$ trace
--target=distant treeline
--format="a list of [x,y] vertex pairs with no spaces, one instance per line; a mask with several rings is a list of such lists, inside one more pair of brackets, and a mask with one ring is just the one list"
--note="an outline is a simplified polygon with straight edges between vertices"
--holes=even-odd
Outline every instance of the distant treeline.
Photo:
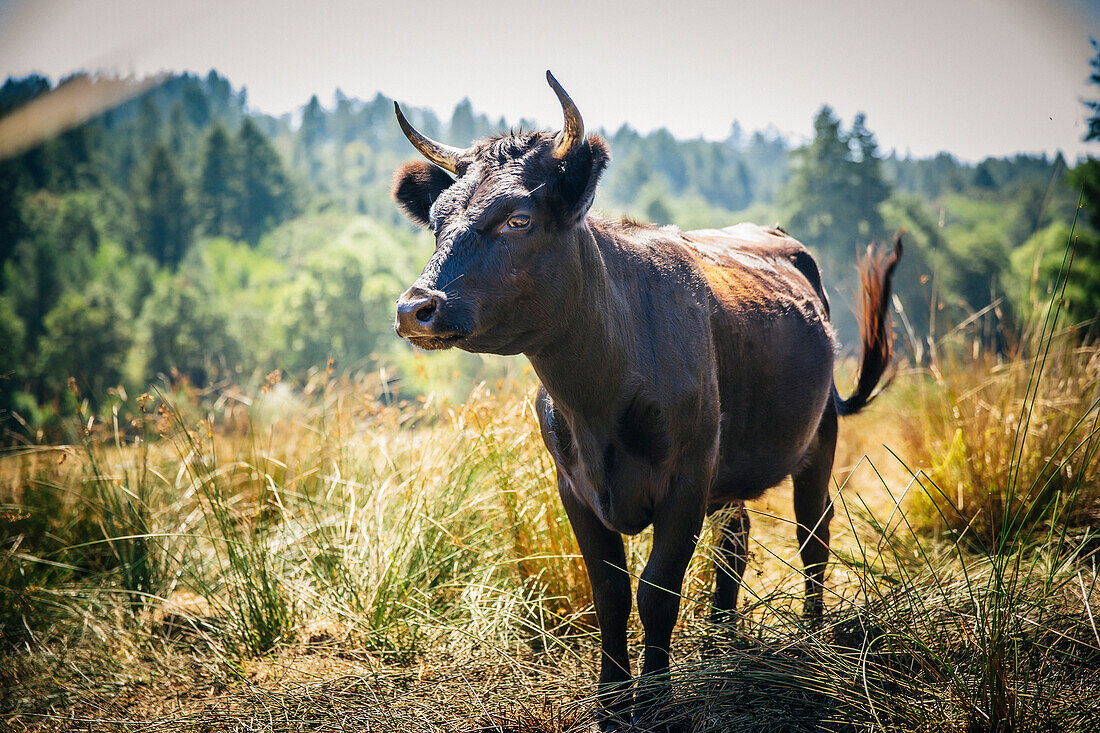
[[[359,100],[337,93],[330,107],[310,98],[298,117],[258,115],[248,109],[246,93],[212,70],[205,78],[184,73],[32,149],[0,162],[0,412],[5,430],[42,435],[76,404],[70,384],[96,407],[116,385],[138,393],[152,380],[203,387],[219,379],[242,379],[280,369],[302,378],[334,358],[341,369],[408,363],[409,353],[391,334],[392,304],[430,250],[430,240],[404,223],[388,196],[392,171],[414,153],[395,122],[390,98]],[[735,123],[725,141],[677,140],[664,129],[643,135],[627,126],[605,134],[615,156],[597,200],[597,209],[685,228],[723,226],[746,219],[780,224],[812,248],[822,262],[843,342],[854,344],[851,296],[857,251],[905,226],[909,248],[896,280],[910,352],[925,360],[938,332],[969,318],[981,348],[997,348],[1047,291],[1066,243],[1081,189],[1100,199],[1100,186],[1089,189],[1089,163],[1080,164],[1069,185],[1063,156],[1023,155],[966,163],[944,153],[925,160],[882,154],[863,114],[846,125],[826,106],[814,117],[814,140],[801,146],[770,130],[747,134]],[[428,109],[409,109],[409,117],[427,135],[457,145],[531,124],[488,119],[464,99],[445,122]],[[0,89],[0,116],[52,90],[49,79],[33,76],[8,80]],[[1071,307],[1080,318],[1094,317],[1097,305],[1087,277],[1071,293]],[[1086,242],[1078,251],[1086,274],[1100,269]],[[481,360],[449,357],[460,371],[484,369]],[[406,369],[405,389],[414,389],[416,366]]]

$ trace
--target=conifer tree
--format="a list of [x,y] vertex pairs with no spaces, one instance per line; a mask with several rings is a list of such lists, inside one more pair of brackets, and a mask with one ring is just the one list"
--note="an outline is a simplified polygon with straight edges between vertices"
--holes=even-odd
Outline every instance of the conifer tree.
[[476,136],[476,123],[471,102],[468,98],[464,98],[456,105],[449,124],[449,136],[452,140],[454,145],[465,146],[470,144]]
[[135,212],[138,228],[138,235],[141,245],[158,263],[171,266],[178,264],[191,244],[194,230],[194,219],[185,181],[174,156],[166,145],[159,144],[154,147],[146,164],[139,173],[135,185]]
[[822,254],[832,267],[849,259],[859,246],[883,237],[883,222],[877,207],[889,196],[890,188],[882,177],[881,162],[873,134],[867,129],[864,115],[856,115],[851,132],[845,133],[838,118],[830,107],[824,105],[814,120],[815,135],[811,143],[792,152],[793,167],[791,177],[783,193],[783,199],[789,211],[788,228],[794,235]]
[[79,202],[41,192],[23,201],[22,214],[26,227],[24,236],[17,244],[9,261],[4,264],[3,277],[0,281],[0,292],[9,297],[12,307],[23,323],[26,337],[24,344],[31,353],[37,353],[46,315],[56,304],[65,291],[82,286],[88,279],[91,258],[98,244],[99,236],[91,219],[91,212]]
[[855,180],[856,205],[860,240],[869,240],[883,238],[885,233],[883,220],[878,206],[890,196],[890,187],[883,177],[881,158],[875,136],[866,126],[866,115],[860,111],[854,118],[852,127],[848,135],[848,144],[855,156],[853,167]]
[[212,126],[204,141],[197,198],[198,210],[201,219],[200,224],[207,235],[216,236],[239,237],[241,233],[235,214],[241,202],[241,175],[233,143],[224,125],[218,123]]
[[302,121],[299,131],[299,136],[308,151],[314,151],[323,141],[327,135],[327,126],[325,112],[320,103],[317,95],[312,95],[307,105],[303,108]]
[[[1083,140],[1087,142],[1092,141],[1100,141],[1100,99],[1086,100],[1084,103],[1090,114],[1087,121],[1087,130]],[[1096,53],[1090,61],[1092,69],[1088,82],[1100,88],[1100,41],[1094,38],[1089,39]]]
[[4,265],[3,292],[9,297],[14,312],[21,320],[25,337],[24,344],[31,353],[36,352],[38,341],[44,330],[44,316],[56,303],[67,286],[62,265],[63,258],[58,241],[52,236],[39,234],[20,241],[16,246],[12,258]]
[[237,138],[238,168],[241,177],[240,204],[237,210],[239,230],[248,242],[256,244],[263,233],[293,214],[290,185],[280,159],[268,140],[251,119],[245,119]]
[[178,161],[186,161],[191,158],[192,144],[195,137],[195,131],[188,117],[182,104],[177,102],[170,110],[166,127],[166,139],[170,149]]
[[[1069,177],[1070,184],[1079,192],[1082,200],[1084,218],[1091,226],[1091,230],[1078,227],[1072,267],[1066,287],[1065,307],[1070,316],[1078,322],[1086,323],[1085,337],[1094,337],[1100,335],[1100,158],[1090,155],[1074,169]],[[1082,139],[1087,142],[1100,141],[1100,99],[1083,102],[1090,113],[1087,123],[1087,130]],[[1091,84],[1100,87],[1100,43],[1095,39],[1090,39],[1096,52],[1090,62],[1092,69],[1089,79]]]
[[0,350],[0,424],[4,423],[5,413],[13,407],[14,394],[21,384],[26,371],[25,326],[8,297],[0,295],[0,342],[7,346]]
[[303,109],[302,120],[297,137],[297,143],[295,148],[296,158],[296,165],[303,165],[311,181],[317,182],[322,173],[321,154],[321,147],[328,134],[326,116],[317,96],[313,95]]
[[157,105],[153,100],[151,94],[147,94],[141,98],[136,124],[135,133],[136,152],[139,160],[150,152],[160,139],[162,120],[161,114]]
[[210,123],[212,110],[201,82],[194,80],[189,80],[182,90],[180,102],[190,123],[195,129],[202,130]]
[[827,248],[831,253],[842,235],[837,230],[838,210],[846,207],[845,195],[850,192],[851,186],[847,176],[850,151],[842,135],[840,121],[829,106],[823,106],[814,119],[814,139],[806,146],[792,151],[793,171],[783,195],[785,202],[791,209],[787,227],[797,237],[814,246]]

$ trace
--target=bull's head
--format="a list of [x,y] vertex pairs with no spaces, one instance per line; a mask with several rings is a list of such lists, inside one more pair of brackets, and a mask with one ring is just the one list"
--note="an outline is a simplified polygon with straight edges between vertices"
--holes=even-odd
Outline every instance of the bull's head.
[[512,354],[531,351],[554,336],[554,330],[568,327],[568,306],[578,300],[581,284],[581,241],[598,180],[610,157],[606,144],[597,134],[585,137],[582,119],[574,103],[548,71],[547,78],[562,105],[565,121],[562,131],[517,133],[481,140],[464,150],[430,140],[412,128],[395,102],[397,118],[408,140],[431,162],[409,162],[396,171],[393,195],[408,216],[419,225],[430,227],[436,238],[435,252],[414,284],[398,300],[395,328],[398,334],[425,350],[456,346],[468,351]]

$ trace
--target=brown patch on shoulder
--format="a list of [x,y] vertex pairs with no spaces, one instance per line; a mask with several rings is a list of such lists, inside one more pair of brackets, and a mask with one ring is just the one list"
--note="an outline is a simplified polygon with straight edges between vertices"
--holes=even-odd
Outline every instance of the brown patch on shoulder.
[[719,301],[727,305],[736,304],[742,306],[752,303],[766,303],[768,292],[760,278],[749,276],[743,269],[723,264],[719,264],[706,257],[697,257],[697,263],[710,288]]
[[812,259],[803,245],[776,228],[767,229],[748,225],[741,225],[725,230],[710,230],[683,233],[683,241],[718,301],[727,312],[751,312],[761,315],[784,312],[794,308],[823,321],[828,320],[828,308],[818,279],[816,283],[800,266],[805,258]]

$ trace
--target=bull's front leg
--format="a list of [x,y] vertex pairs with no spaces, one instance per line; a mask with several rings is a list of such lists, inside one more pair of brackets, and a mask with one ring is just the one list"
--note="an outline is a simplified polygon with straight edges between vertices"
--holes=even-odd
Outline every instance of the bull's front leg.
[[644,631],[644,661],[635,696],[635,721],[646,727],[660,724],[663,717],[661,708],[670,696],[669,666],[671,635],[677,620],[683,579],[691,557],[695,549],[705,514],[705,498],[710,476],[694,479],[681,476],[674,480],[669,497],[657,511],[653,525],[653,547],[638,586],[638,608]]
[[587,506],[580,502],[566,485],[563,477],[559,473],[558,479],[559,493],[582,554],[591,586],[601,637],[601,665],[597,696],[599,704],[597,716],[600,729],[606,731],[615,730],[629,723],[632,700],[630,664],[627,647],[627,623],[631,608],[631,582],[627,572],[624,545],[621,535],[606,528]]

